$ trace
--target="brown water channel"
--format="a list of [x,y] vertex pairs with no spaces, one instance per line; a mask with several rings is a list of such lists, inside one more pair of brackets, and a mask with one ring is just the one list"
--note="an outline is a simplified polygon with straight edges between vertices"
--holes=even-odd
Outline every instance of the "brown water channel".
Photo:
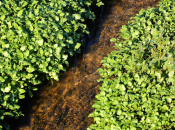
[[17,120],[9,120],[11,125],[11,130],[85,130],[90,124],[95,123],[92,118],[88,118],[88,115],[94,111],[92,107],[95,99],[95,95],[100,92],[99,87],[102,85],[96,81],[101,77],[98,73],[97,69],[103,66],[99,63],[103,58],[105,56],[114,50],[114,43],[110,43],[110,39],[114,37],[117,38],[116,35],[120,30],[122,26],[126,24],[130,17],[134,17],[139,11],[141,9],[147,9],[149,5],[151,7],[155,7],[160,0],[108,0],[104,1],[105,6],[100,8],[96,7],[95,13],[97,14],[97,20],[93,23],[89,24],[91,32],[88,36],[85,36],[85,45],[83,49],[83,54],[77,55],[70,59],[71,65],[67,70],[67,72],[63,73],[59,81],[54,81],[53,86],[48,80],[42,85],[39,86],[39,90],[34,93],[34,97],[31,99],[27,97],[25,100],[21,101],[21,109],[25,116],[20,118]]

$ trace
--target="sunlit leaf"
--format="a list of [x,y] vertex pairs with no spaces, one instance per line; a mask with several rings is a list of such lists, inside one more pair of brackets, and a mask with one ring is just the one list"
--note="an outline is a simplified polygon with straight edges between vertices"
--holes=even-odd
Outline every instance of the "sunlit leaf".
[[40,46],[42,46],[44,41],[43,39],[40,39],[35,42]]
[[21,17],[21,16],[23,12],[23,10],[20,10],[17,15],[19,16],[17,17]]
[[81,15],[79,14],[73,14],[73,16],[74,16],[76,20],[81,18]]
[[57,34],[57,36],[59,39],[63,39],[63,35],[61,34]]
[[13,116],[15,115],[11,112],[4,112],[3,115],[6,115]]
[[77,43],[75,47],[75,49],[78,49],[81,45],[81,43]]
[[10,92],[11,88],[11,86],[8,86],[7,88],[6,86],[4,92]]
[[19,95],[19,99],[24,99],[25,97],[25,95]]
[[18,89],[20,93],[21,94],[27,92],[23,89]]
[[1,17],[1,20],[4,20],[6,16],[4,13]]
[[111,42],[115,42],[118,41],[114,38],[111,38],[110,41]]

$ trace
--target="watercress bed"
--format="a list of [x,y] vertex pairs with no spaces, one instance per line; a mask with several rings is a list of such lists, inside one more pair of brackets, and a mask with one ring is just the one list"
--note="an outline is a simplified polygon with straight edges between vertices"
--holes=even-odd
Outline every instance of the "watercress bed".
[[104,67],[98,69],[101,76],[103,76],[97,82],[102,82],[102,86],[100,88],[101,92],[96,97],[95,103],[92,107],[96,110],[88,116],[90,117],[94,117],[95,124],[89,125],[88,130],[94,129],[97,130],[144,130],[148,129],[152,130],[161,129],[175,129],[175,74],[174,76],[175,68],[175,39],[174,35],[175,25],[174,27],[175,19],[175,0],[162,0],[159,4],[156,9],[150,7],[146,10],[140,10],[139,14],[131,18],[132,20],[127,23],[127,25],[122,26],[120,37],[116,39],[112,37],[111,42],[116,42],[115,47],[118,50],[115,50],[101,61]]
[[72,56],[75,51],[80,53],[80,47],[83,43],[83,34],[89,32],[86,26],[83,22],[87,19],[91,19],[94,20],[95,18],[94,12],[92,12],[90,7],[92,3],[98,6],[104,5],[100,0],[4,0],[0,2],[0,130],[3,128],[10,129],[9,125],[5,123],[4,118],[8,116],[18,118],[22,113],[19,109],[19,99],[25,98],[26,91],[32,98],[32,90],[37,90],[37,87],[33,86],[39,84],[45,79],[40,75],[45,75],[49,79],[53,80],[58,80],[58,78],[60,71],[65,71],[65,65],[69,65],[67,60],[68,56]]

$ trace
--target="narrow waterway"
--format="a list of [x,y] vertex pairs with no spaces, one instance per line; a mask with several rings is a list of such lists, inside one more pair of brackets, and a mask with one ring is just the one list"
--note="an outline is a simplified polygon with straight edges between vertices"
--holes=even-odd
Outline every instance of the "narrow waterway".
[[18,120],[11,122],[11,126],[12,130],[85,130],[90,124],[95,123],[92,118],[88,118],[88,115],[94,111],[92,107],[95,99],[95,95],[100,92],[99,87],[102,85],[96,81],[101,77],[98,73],[97,69],[102,66],[100,62],[103,58],[105,56],[114,50],[114,43],[110,43],[110,39],[114,37],[117,38],[116,34],[118,34],[122,26],[126,24],[130,17],[134,17],[139,11],[141,9],[147,9],[149,5],[151,7],[155,7],[161,0],[112,0],[106,0],[106,2],[104,1],[105,6],[98,8],[96,7],[100,13],[99,15],[91,27],[91,33],[87,36],[85,36],[84,41],[85,42],[83,50],[83,54],[74,56],[71,65],[66,72],[62,74],[59,81],[54,81],[53,86],[49,81],[44,83],[47,85],[40,85],[38,91],[34,93],[34,97],[32,99],[28,98],[20,103],[24,105],[21,106],[22,110],[25,116],[18,119]]

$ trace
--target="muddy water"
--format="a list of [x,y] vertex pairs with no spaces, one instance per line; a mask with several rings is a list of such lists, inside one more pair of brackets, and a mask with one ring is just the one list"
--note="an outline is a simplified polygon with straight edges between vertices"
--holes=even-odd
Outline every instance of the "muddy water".
[[99,63],[107,54],[114,50],[114,43],[110,43],[110,39],[114,37],[117,38],[116,34],[120,31],[121,27],[126,24],[130,17],[134,17],[139,11],[141,9],[147,9],[148,6],[153,7],[157,5],[160,0],[119,0],[121,1],[113,0],[109,0],[105,2],[105,6],[99,9],[100,13],[98,20],[95,21],[95,28],[91,27],[91,32],[85,39],[85,46],[83,50],[83,54],[81,56],[75,55],[72,61],[72,64],[68,71],[62,74],[59,81],[54,81],[53,86],[49,81],[44,83],[48,85],[43,85],[39,87],[39,91],[34,94],[34,98],[25,100],[20,104],[23,104],[22,109],[23,113],[27,116],[22,117],[18,120],[11,122],[12,129],[21,130],[85,130],[90,124],[95,123],[92,118],[88,118],[88,115],[94,111],[92,107],[95,99],[95,95],[100,92],[99,87],[102,85],[96,81],[101,77],[98,73],[97,69],[103,66]]

